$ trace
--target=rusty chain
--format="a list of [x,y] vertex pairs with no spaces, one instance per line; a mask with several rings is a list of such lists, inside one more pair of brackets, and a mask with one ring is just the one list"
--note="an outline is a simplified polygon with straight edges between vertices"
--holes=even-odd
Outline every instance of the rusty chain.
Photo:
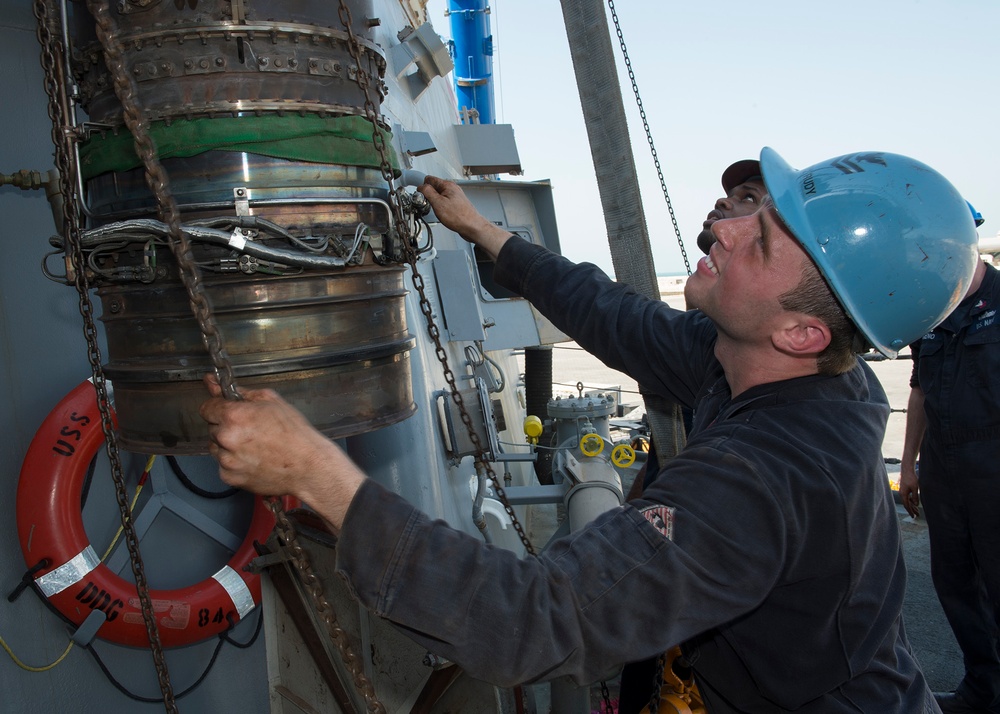
[[[117,39],[117,29],[105,1],[88,0],[88,7],[97,24],[97,31],[123,112],[123,119],[134,137],[136,152],[144,164],[147,183],[169,228],[170,245],[202,335],[202,339],[226,399],[239,399],[231,366],[187,238],[180,225],[180,213],[170,189],[168,177],[158,159],[155,146]],[[389,187],[393,215],[431,339],[451,393],[477,453],[476,459],[485,469],[526,550],[535,553],[493,468],[484,458],[486,452],[472,422],[450,366],[417,265],[417,255],[400,195],[401,189],[396,186],[384,139],[372,98],[368,72],[363,67],[361,46],[352,30],[350,8],[341,0],[339,14],[349,36],[349,48],[357,66],[356,82],[365,94],[365,113],[373,128],[372,142],[381,159],[380,169]],[[164,700],[168,711],[177,711],[149,598],[146,580],[127,504],[117,444],[105,382],[79,236],[78,214],[71,210],[66,212],[65,229],[74,264],[74,279],[81,296],[81,308],[102,419],[123,515],[123,523]],[[277,529],[324,623],[370,712],[384,714],[385,710],[375,692],[324,594],[323,587],[278,500],[272,499],[268,503],[275,516]],[[66,129],[65,108],[68,104],[65,82],[60,82],[61,70],[55,58],[59,45],[49,29],[49,9],[43,0],[35,0],[48,94],[63,195],[76,198],[70,162],[72,143],[78,138]]]
[[395,224],[399,232],[405,256],[411,270],[411,279],[419,297],[420,309],[425,318],[428,334],[435,346],[435,354],[442,367],[443,375],[448,385],[451,399],[455,403],[476,452],[475,462],[485,469],[496,493],[511,520],[512,524],[527,552],[536,556],[535,548],[528,538],[492,466],[485,458],[486,451],[465,406],[463,397],[457,385],[456,378],[449,364],[447,353],[442,344],[440,331],[434,320],[432,307],[426,295],[425,284],[417,265],[417,252],[412,242],[408,223],[403,210],[402,188],[395,185],[395,177],[386,152],[385,142],[371,95],[371,89],[368,74],[361,62],[361,46],[353,32],[351,11],[344,0],[340,0],[339,15],[349,37],[348,46],[357,67],[356,81],[365,95],[364,114],[373,127],[372,141],[380,157],[380,171],[389,188]]
[[615,711],[612,704],[610,696],[610,692],[606,682],[601,680],[600,685],[600,691],[604,710],[607,714],[611,714]]
[[80,237],[79,213],[77,209],[79,199],[73,178],[76,174],[74,143],[79,139],[69,123],[69,112],[73,111],[67,92],[68,77],[64,76],[63,65],[56,60],[66,48],[62,47],[61,34],[51,31],[60,25],[45,0],[36,0],[33,7],[38,26],[37,36],[42,48],[42,64],[50,118],[53,125],[52,133],[60,187],[66,206],[63,216],[64,249],[72,264],[73,279],[79,298],[79,307],[84,324],[84,331],[106,446],[127,549],[164,704],[168,712],[177,712],[176,706],[151,601],[137,536],[129,506],[119,449],[102,362]]
[[316,612],[326,626],[328,634],[338,651],[345,666],[350,672],[355,688],[364,698],[368,711],[374,714],[385,714],[386,710],[377,697],[372,682],[364,673],[361,661],[351,646],[346,631],[339,625],[335,611],[325,596],[323,584],[313,568],[308,554],[300,544],[294,526],[282,507],[279,498],[268,498],[267,503],[276,518],[276,530],[286,549],[286,554],[299,572],[303,585],[309,594]]
[[[116,39],[116,29],[106,4],[98,0],[88,0],[88,5],[97,22],[98,32],[115,85],[115,90],[123,107],[123,117],[135,140],[136,151],[145,166],[147,183],[169,228],[170,247],[178,264],[179,274],[188,294],[194,316],[198,323],[204,344],[226,399],[241,399],[234,383],[232,367],[221,334],[216,325],[209,300],[192,254],[189,241],[181,228],[179,210],[170,189],[168,177],[157,157],[156,147],[149,133],[148,123],[139,104],[131,77],[126,72],[121,50]],[[334,643],[358,690],[364,697],[367,709],[374,714],[385,714],[385,708],[377,698],[371,683],[364,673],[360,659],[352,650],[344,632],[338,625],[335,613],[323,593],[322,583],[313,570],[305,552],[298,543],[295,531],[278,501],[270,501],[269,506],[275,515],[277,532],[293,555],[293,560]]]
[[234,385],[232,369],[221,334],[216,325],[209,301],[191,250],[190,242],[181,227],[179,209],[171,192],[167,174],[158,158],[155,144],[149,132],[149,123],[142,110],[132,77],[126,70],[122,49],[117,41],[117,27],[110,13],[106,0],[88,0],[88,7],[97,24],[97,33],[105,54],[105,61],[112,76],[115,92],[123,108],[123,120],[133,135],[136,152],[143,164],[147,184],[156,199],[162,218],[167,225],[170,248],[178,264],[180,277],[187,291],[193,313],[198,323],[204,343],[223,393],[227,399],[240,399]]

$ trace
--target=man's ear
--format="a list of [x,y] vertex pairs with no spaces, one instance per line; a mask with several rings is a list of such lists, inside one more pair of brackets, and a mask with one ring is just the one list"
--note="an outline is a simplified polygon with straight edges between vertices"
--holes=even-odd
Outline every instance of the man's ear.
[[772,342],[776,349],[794,356],[818,355],[831,343],[831,335],[829,327],[819,318],[801,313],[794,312],[788,314],[788,318],[772,334]]

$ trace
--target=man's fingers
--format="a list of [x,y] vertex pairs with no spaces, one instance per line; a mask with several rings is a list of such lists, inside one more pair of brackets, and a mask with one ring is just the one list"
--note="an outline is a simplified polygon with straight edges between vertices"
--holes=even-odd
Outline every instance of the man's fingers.
[[433,205],[435,201],[441,198],[441,194],[436,187],[428,183],[423,183],[417,190]]
[[[244,401],[283,401],[277,393],[269,389],[248,389],[246,390],[237,388],[237,391]],[[202,378],[211,398],[223,396],[222,389],[216,376],[212,373],[208,373]]]
[[222,396],[222,389],[215,374],[211,373],[207,373],[203,378],[203,381],[211,397],[215,397]]
[[266,401],[282,403],[287,403],[278,393],[271,389],[253,389],[251,390],[239,390],[244,402],[261,402]]

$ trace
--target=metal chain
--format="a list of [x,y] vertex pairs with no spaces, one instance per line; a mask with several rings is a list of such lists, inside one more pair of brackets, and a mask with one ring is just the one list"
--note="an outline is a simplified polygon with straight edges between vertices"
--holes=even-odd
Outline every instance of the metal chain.
[[294,526],[281,506],[280,499],[271,498],[266,500],[276,519],[276,528],[280,539],[284,542],[287,553],[300,574],[303,585],[308,592],[318,615],[324,621],[329,636],[338,650],[344,664],[351,674],[355,688],[364,698],[368,711],[374,714],[385,714],[386,710],[377,697],[371,680],[365,675],[361,660],[353,651],[346,632],[339,625],[335,611],[325,596],[323,584],[315,572],[307,553],[299,543]]
[[667,664],[667,653],[663,652],[657,657],[654,675],[653,687],[648,707],[650,714],[658,714],[660,705],[662,689],[664,681],[664,675]]
[[601,694],[606,714],[612,714],[614,710],[613,709],[610,697],[610,691],[605,681],[600,681],[600,688]]
[[64,74],[62,64],[55,59],[69,48],[62,48],[61,33],[52,33],[58,22],[45,0],[36,0],[33,7],[38,26],[37,36],[42,48],[42,65],[44,73],[49,115],[53,125],[52,133],[61,192],[66,206],[63,217],[64,248],[73,265],[73,279],[79,298],[79,307],[84,324],[84,331],[97,399],[123,530],[142,613],[164,703],[167,712],[178,712],[158,632],[131,512],[129,506],[117,439],[103,367],[81,243],[77,206],[80,199],[73,179],[77,169],[70,157],[75,156],[74,143],[78,138],[69,126],[69,114],[72,110],[66,91],[68,78]]
[[[123,106],[124,118],[135,139],[136,151],[145,166],[147,182],[169,227],[170,245],[178,264],[180,277],[187,290],[192,309],[224,395],[228,399],[241,399],[234,383],[232,368],[221,334],[215,322],[210,303],[192,254],[189,240],[181,228],[179,210],[170,189],[167,175],[156,155],[156,148],[148,130],[148,124],[137,100],[134,86],[125,69],[121,51],[115,40],[116,30],[105,5],[99,0],[87,0],[98,24],[98,33],[105,50],[107,64],[114,78],[116,92]],[[369,711],[375,714],[385,714],[385,709],[376,696],[371,682],[363,672],[360,659],[352,650],[344,632],[338,625],[335,613],[323,593],[323,586],[297,539],[294,528],[278,502],[273,500],[269,505],[274,513],[279,535],[293,555],[293,559],[312,598],[317,612],[324,622]]]
[[[689,276],[692,272],[690,263],[668,192],[662,169],[654,143],[623,34],[615,6],[614,0],[608,0],[608,4],[632,87],[656,170],[686,270]],[[659,710],[664,671],[666,666],[666,652],[657,657],[657,664],[655,668],[653,688],[648,707],[649,714],[656,714]],[[675,450],[679,451],[683,445],[681,434],[674,429]],[[680,420],[680,407],[674,404],[674,420]]]
[[227,399],[239,399],[233,380],[232,368],[220,332],[216,326],[209,301],[191,250],[190,242],[181,227],[179,210],[170,189],[168,177],[157,156],[155,144],[149,132],[149,124],[139,103],[133,79],[126,69],[122,50],[117,40],[117,28],[108,8],[106,0],[88,0],[88,7],[97,22],[97,33],[105,54],[105,60],[113,79],[115,91],[123,108],[123,120],[133,135],[136,153],[143,162],[147,183],[155,198],[164,221],[168,226],[170,247],[178,264],[180,277],[187,291],[193,314],[198,323],[204,343],[223,393]]
[[442,367],[443,375],[449,387],[450,395],[458,410],[476,452],[475,463],[483,467],[491,480],[494,490],[511,520],[512,524],[527,552],[535,556],[536,552],[514,511],[499,478],[485,457],[486,452],[466,408],[454,374],[449,365],[447,353],[442,344],[440,331],[434,321],[432,305],[426,295],[424,281],[418,270],[416,250],[412,243],[409,224],[405,217],[403,209],[402,188],[395,185],[393,171],[387,155],[385,143],[372,97],[368,74],[362,65],[361,46],[353,32],[351,11],[344,0],[340,0],[339,16],[349,36],[349,50],[357,66],[356,80],[365,95],[364,114],[373,127],[372,141],[380,157],[380,169],[384,179],[388,184],[395,223],[400,235],[404,253],[411,270],[411,277],[414,287],[418,291],[420,308],[427,324],[427,331],[435,346],[435,353]]
[[615,7],[614,0],[607,0],[632,87],[639,110],[648,143],[657,173],[668,211],[674,229],[687,274],[691,275],[692,271],[689,260],[681,235],[679,227],[666,186],[665,180],[646,115],[628,52]]
[[415,252],[411,246],[405,250],[412,270],[412,281],[419,294],[421,310],[427,322],[428,333],[435,345],[435,352],[441,364],[444,377],[449,387],[450,395],[458,410],[476,452],[475,464],[484,468],[522,543],[529,554],[536,555],[534,547],[528,538],[492,466],[485,458],[485,449],[465,406],[463,397],[457,385],[455,376],[448,363],[447,354],[442,345],[439,328],[433,321],[432,307],[426,296],[423,279],[417,270]]

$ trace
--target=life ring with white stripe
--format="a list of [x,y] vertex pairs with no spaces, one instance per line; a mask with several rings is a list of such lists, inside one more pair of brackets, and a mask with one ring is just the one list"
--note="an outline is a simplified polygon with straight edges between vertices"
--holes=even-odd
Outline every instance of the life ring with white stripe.
[[[135,584],[125,580],[101,563],[85,532],[80,504],[88,467],[105,442],[95,388],[88,379],[69,393],[46,417],[29,446],[20,472],[16,503],[17,529],[23,556],[29,569],[44,561],[45,565],[33,573],[34,581],[53,607],[74,624],[81,625],[94,610],[102,611],[106,619],[97,632],[99,638],[129,646],[148,647],[148,639]],[[226,565],[213,575],[196,584],[178,589],[149,591],[162,645],[169,648],[191,644],[218,634],[229,627],[229,618],[242,619],[261,601],[260,576],[243,569],[256,555],[254,541],[264,543],[274,526],[274,517],[263,498],[255,497],[253,513],[246,537]],[[285,509],[298,504],[294,499],[285,499]]]

